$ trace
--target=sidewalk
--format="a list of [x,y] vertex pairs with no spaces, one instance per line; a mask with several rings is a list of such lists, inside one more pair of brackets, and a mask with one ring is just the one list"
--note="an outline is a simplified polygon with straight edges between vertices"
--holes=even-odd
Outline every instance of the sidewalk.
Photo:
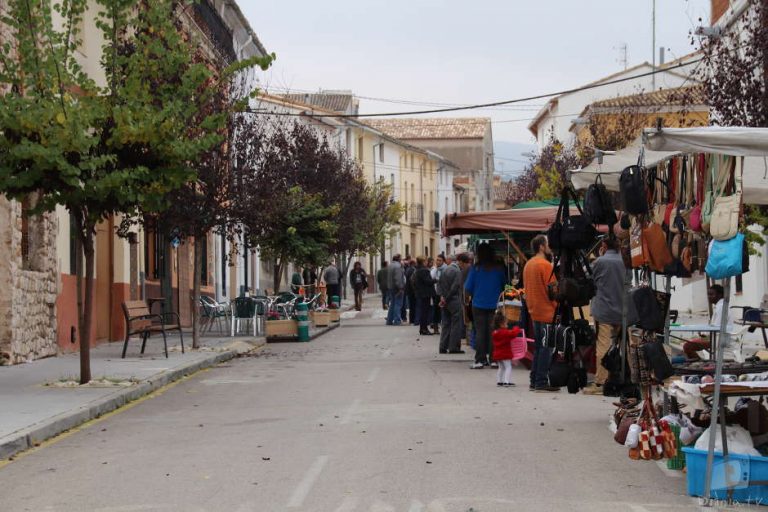
[[[201,349],[193,351],[191,331],[183,333],[186,353],[181,353],[178,333],[171,333],[168,338],[169,358],[165,359],[161,336],[149,337],[144,356],[140,354],[141,341],[133,337],[129,343],[125,359],[121,358],[122,342],[105,343],[91,350],[91,363],[92,383],[86,386],[76,386],[79,375],[79,353],[72,353],[12,366],[0,366],[0,460],[8,458],[59,434],[116,409],[195,372],[260,348],[266,344],[265,338],[248,336],[231,337],[217,332],[214,326],[214,332],[201,338]],[[327,328],[311,329],[312,340],[339,325],[335,324]],[[349,309],[349,304],[344,300],[341,311]]]

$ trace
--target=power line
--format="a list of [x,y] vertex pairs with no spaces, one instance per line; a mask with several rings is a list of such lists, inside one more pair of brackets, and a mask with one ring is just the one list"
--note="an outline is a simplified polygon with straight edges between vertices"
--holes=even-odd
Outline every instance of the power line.
[[[704,56],[694,60],[659,69],[655,69],[647,72],[603,82],[595,83],[551,93],[542,94],[526,97],[472,105],[424,110],[381,113],[359,114],[319,114],[323,117],[342,118],[387,117],[430,114],[461,111],[508,105],[573,93],[628,81],[667,72],[676,69],[693,65],[704,60]],[[302,116],[306,114],[289,113],[276,113],[272,115],[291,116]],[[244,112],[256,114],[264,113],[248,109]]]
[[[419,105],[439,107],[461,107],[470,106],[469,104],[463,103],[434,102],[426,101],[387,98],[359,95],[352,93],[351,96],[358,99],[363,99],[372,101],[398,104]],[[285,94],[324,94],[324,90],[315,91],[303,89],[297,89],[273,86],[266,86],[264,89],[268,91],[272,90],[281,91]],[[504,107],[498,107],[497,110],[537,110],[544,106],[544,104],[534,104],[524,105],[523,104]]]

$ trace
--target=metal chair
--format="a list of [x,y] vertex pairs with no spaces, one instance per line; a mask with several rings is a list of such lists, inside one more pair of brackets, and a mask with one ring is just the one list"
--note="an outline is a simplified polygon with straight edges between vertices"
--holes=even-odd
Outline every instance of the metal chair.
[[231,324],[231,336],[235,336],[236,328],[239,332],[240,320],[251,322],[253,327],[253,336],[256,336],[257,322],[256,316],[257,308],[257,301],[250,297],[238,297],[233,300],[231,304],[232,311]]
[[224,331],[224,324],[229,318],[229,309],[226,304],[221,304],[214,299],[208,296],[203,295],[200,297],[200,301],[202,308],[202,314],[201,319],[203,320],[201,328],[201,333],[206,333],[206,326],[209,333],[215,321],[219,325],[219,333]]

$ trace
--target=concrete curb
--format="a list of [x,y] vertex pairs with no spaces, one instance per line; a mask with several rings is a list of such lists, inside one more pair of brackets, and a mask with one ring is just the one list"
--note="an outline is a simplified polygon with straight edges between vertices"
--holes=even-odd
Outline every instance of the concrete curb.
[[0,460],[7,459],[21,452],[34,447],[45,441],[96,418],[113,411],[131,402],[158,390],[179,379],[246,353],[252,352],[266,345],[264,341],[248,342],[251,348],[245,351],[241,346],[220,352],[212,352],[208,357],[156,375],[129,388],[116,391],[110,395],[93,401],[77,409],[54,416],[30,427],[22,429],[0,439]]

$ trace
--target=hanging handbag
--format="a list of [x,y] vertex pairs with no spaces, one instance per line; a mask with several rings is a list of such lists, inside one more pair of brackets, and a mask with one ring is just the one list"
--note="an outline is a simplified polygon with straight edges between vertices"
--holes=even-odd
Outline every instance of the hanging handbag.
[[644,330],[650,331],[654,331],[660,328],[663,328],[665,319],[662,314],[657,298],[656,293],[648,285],[642,285],[632,289],[629,293],[637,312],[638,319],[637,326]]
[[674,370],[664,348],[664,345],[654,337],[648,339],[645,343],[640,346],[641,355],[645,358],[647,366],[650,370],[653,378],[657,383],[662,383],[674,374]]
[[702,206],[705,184],[705,174],[707,162],[705,154],[699,154],[696,159],[696,164],[694,176],[696,193],[695,204],[691,210],[690,219],[690,229],[696,232],[700,232],[703,230],[702,225]]
[[733,162],[733,158],[726,155],[711,155],[709,161],[709,171],[707,177],[707,181],[704,202],[702,206],[702,228],[706,233],[710,233],[712,215],[714,210],[715,199],[723,194],[727,184]]
[[640,268],[647,263],[643,249],[642,234],[643,225],[641,220],[637,217],[633,219],[630,231],[630,244],[631,268]]
[[588,320],[584,318],[584,314],[582,309],[580,306],[578,309],[581,318],[571,320],[571,328],[574,335],[575,345],[577,347],[581,347],[593,345],[597,339],[594,331]]
[[672,263],[672,256],[667,245],[666,236],[661,226],[657,224],[651,224],[642,231],[642,238],[644,257],[651,269],[658,272],[662,272],[667,264]]
[[644,214],[648,211],[647,189],[645,176],[642,168],[636,165],[625,168],[622,171],[619,180],[620,193],[623,210],[635,215]]
[[651,376],[645,358],[640,356],[640,347],[645,341],[643,331],[635,329],[629,331],[630,335],[629,349],[627,358],[630,369],[630,377],[632,383],[642,386],[647,386],[651,384]]
[[705,270],[708,276],[713,279],[725,279],[739,275],[744,272],[744,255],[746,243],[744,235],[738,232],[735,236],[727,240],[713,240],[711,243]]
[[618,343],[614,343],[605,354],[599,363],[610,373],[617,373],[621,372],[622,363],[622,359],[620,347]]
[[735,236],[738,231],[741,208],[742,196],[742,158],[734,159],[735,163],[734,173],[734,194],[727,196],[719,196],[715,198],[710,225],[710,234],[714,240],[727,240]]
[[598,174],[593,184],[589,185],[585,194],[584,205],[584,215],[594,224],[603,224],[612,225],[617,222],[616,212],[614,210],[610,196],[605,186],[602,182],[602,177]]

